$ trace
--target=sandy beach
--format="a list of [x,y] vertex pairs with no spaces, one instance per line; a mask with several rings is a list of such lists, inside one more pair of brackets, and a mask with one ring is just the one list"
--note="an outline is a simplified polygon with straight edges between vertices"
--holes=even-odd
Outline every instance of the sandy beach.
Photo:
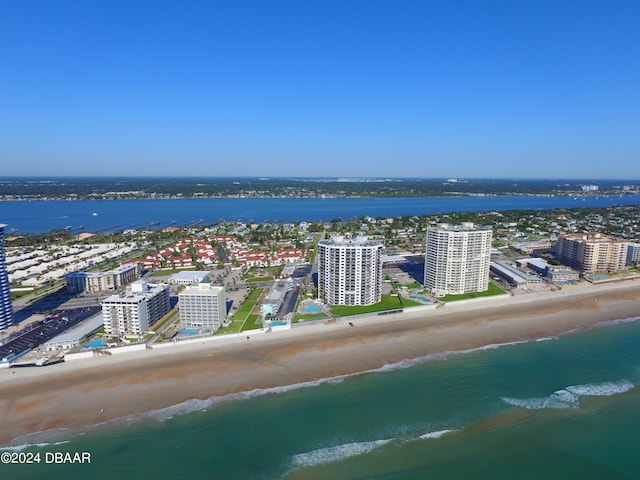
[[612,321],[637,317],[640,313],[640,282],[636,280],[616,284],[570,287],[557,291],[452,303],[437,309],[408,311],[402,314],[358,319],[351,328],[347,320],[252,336],[250,340],[235,338],[222,342],[209,342],[73,361],[41,368],[0,369],[0,445],[32,443],[42,439],[32,433],[62,429],[69,433],[82,431],[94,425],[171,406],[190,400],[287,385],[367,371],[402,361],[444,352],[473,349],[489,345],[547,337],[593,327]]

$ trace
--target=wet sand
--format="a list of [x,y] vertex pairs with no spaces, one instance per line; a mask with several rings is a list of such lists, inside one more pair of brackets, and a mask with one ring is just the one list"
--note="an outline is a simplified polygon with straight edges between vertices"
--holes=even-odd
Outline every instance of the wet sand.
[[478,348],[488,345],[548,337],[593,327],[611,321],[640,316],[640,280],[615,284],[566,288],[557,292],[538,293],[450,303],[439,309],[416,309],[400,314],[354,320],[355,327],[350,327],[347,319],[331,324],[321,324],[252,336],[248,342],[245,337],[72,361],[41,368],[0,369],[0,445],[32,443],[41,440],[43,436],[29,434],[58,429],[73,432],[85,431],[90,426],[175,405],[189,400],[294,384],[375,369],[404,360],[445,352]]

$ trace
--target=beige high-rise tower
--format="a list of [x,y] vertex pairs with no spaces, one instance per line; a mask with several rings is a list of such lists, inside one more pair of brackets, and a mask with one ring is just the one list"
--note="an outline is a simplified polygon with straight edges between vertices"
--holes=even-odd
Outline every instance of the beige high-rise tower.
[[559,236],[556,246],[556,257],[562,263],[572,267],[586,274],[611,272],[623,270],[626,264],[628,241],[607,236],[600,233],[572,233]]

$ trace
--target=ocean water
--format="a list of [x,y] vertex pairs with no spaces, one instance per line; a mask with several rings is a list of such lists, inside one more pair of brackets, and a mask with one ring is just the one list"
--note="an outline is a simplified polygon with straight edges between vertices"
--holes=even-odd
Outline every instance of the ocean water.
[[0,223],[8,224],[7,232],[14,231],[21,234],[46,232],[56,229],[70,228],[73,233],[84,231],[116,231],[131,228],[160,228],[172,225],[181,226],[196,224],[209,225],[221,220],[230,221],[252,221],[260,223],[270,220],[282,222],[301,221],[326,221],[336,218],[348,219],[361,216],[377,217],[382,216],[423,215],[459,211],[500,211],[515,209],[545,209],[583,207],[606,207],[614,205],[631,205],[640,204],[640,195],[627,195],[620,197],[601,196],[597,197],[537,196],[435,197],[349,198],[303,198],[240,198],[78,201],[0,201]]
[[[468,478],[513,479],[566,478],[593,479],[640,478],[640,321],[625,321],[566,336],[483,348],[459,354],[434,355],[355,375],[265,391],[255,391],[229,398],[192,401],[137,418],[122,419],[114,425],[91,428],[84,434],[68,437],[56,431],[25,446],[4,451],[41,453],[42,463],[27,465],[0,465],[1,477],[14,480],[40,478],[91,479],[136,478],[171,479],[178,478],[201,479],[435,479]],[[89,452],[92,464],[44,464],[46,452]]]

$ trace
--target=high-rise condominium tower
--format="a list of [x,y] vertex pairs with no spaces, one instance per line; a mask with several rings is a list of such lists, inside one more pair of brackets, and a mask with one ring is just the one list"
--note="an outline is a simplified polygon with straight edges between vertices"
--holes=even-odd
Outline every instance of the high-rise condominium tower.
[[3,240],[6,224],[0,224],[0,330],[4,330],[10,327],[13,323],[13,307],[10,290]]
[[383,246],[382,242],[370,240],[364,237],[358,237],[351,240],[339,236],[320,241],[318,245],[318,297],[323,301],[331,305],[370,305],[381,301],[382,269],[381,257]]
[[431,293],[437,296],[442,296],[448,294],[460,294],[483,291],[488,288],[492,232],[491,228],[481,227],[475,227],[473,223],[464,223],[461,225],[453,226],[446,224],[440,224],[435,228],[428,228],[426,240],[425,273],[424,283]]
[[556,246],[556,256],[559,261],[586,274],[591,274],[601,272],[611,272],[623,270],[626,265],[628,246],[628,241],[618,238],[611,237],[600,233],[572,233],[559,236]]

